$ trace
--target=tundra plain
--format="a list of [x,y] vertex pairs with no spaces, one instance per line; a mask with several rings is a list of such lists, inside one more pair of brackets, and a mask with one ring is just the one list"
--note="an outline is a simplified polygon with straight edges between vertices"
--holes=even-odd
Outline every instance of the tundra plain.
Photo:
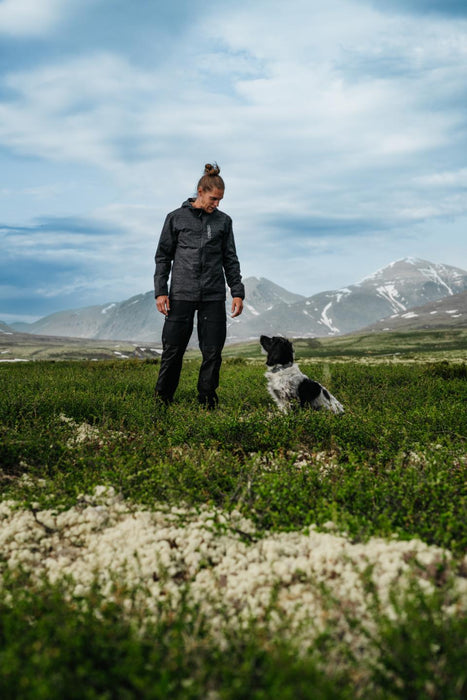
[[70,360],[0,363],[1,550],[0,683],[1,697],[158,698],[366,698],[461,698],[466,693],[465,642],[467,629],[466,432],[467,367],[464,330],[295,340],[297,360],[308,375],[326,385],[347,408],[344,416],[306,410],[279,415],[267,394],[259,343],[226,348],[221,378],[219,411],[207,412],[194,403],[199,355],[188,353],[175,403],[167,409],[153,405],[153,390],[158,367],[158,359]]

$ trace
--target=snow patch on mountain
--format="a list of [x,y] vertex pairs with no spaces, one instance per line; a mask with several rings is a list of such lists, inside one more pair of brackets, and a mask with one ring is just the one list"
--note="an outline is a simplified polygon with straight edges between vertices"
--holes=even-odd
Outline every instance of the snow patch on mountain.
[[385,299],[391,304],[391,308],[395,311],[400,310],[406,310],[406,306],[397,299],[399,292],[395,284],[386,284],[376,288],[377,293]]
[[444,281],[438,273],[435,267],[431,266],[424,268],[420,268],[420,272],[427,277],[427,278],[445,288],[449,295],[453,295],[454,293],[450,286]]
[[341,331],[337,328],[333,325],[332,317],[331,319],[328,315],[328,312],[331,308],[333,303],[332,300],[323,310],[321,316],[321,323],[328,327],[332,334],[337,334]]
[[253,315],[258,316],[260,315],[260,312],[255,309],[252,305],[247,303],[248,302],[244,302],[244,304],[245,308],[253,314]]

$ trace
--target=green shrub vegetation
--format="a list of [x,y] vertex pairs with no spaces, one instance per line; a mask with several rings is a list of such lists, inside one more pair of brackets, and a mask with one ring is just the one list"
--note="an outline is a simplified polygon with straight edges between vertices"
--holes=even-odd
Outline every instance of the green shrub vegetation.
[[344,700],[373,697],[377,700],[416,698],[462,699],[467,689],[464,647],[467,628],[464,619],[440,616],[438,596],[415,595],[403,605],[396,621],[381,614],[372,645],[379,658],[363,669],[351,665],[329,664],[329,656],[350,655],[329,630],[321,635],[315,646],[302,656],[279,636],[271,637],[254,626],[231,635],[222,649],[211,639],[206,622],[198,612],[183,605],[176,613],[163,616],[158,623],[145,624],[143,610],[135,610],[132,621],[128,621],[121,605],[107,602],[95,590],[86,601],[65,601],[58,586],[45,585],[32,593],[11,579],[5,586],[16,595],[14,608],[0,601],[0,693],[4,700],[32,699],[39,700],[130,698],[175,699],[219,698],[229,700],[279,698],[283,700],[307,699]]
[[[266,392],[263,363],[246,357],[227,357],[221,370],[220,408],[210,413],[195,403],[199,359],[186,359],[175,403],[167,408],[155,406],[153,396],[158,361],[46,362],[0,365],[0,481],[3,498],[14,499],[27,506],[64,508],[75,504],[78,494],[91,492],[96,485],[110,485],[132,502],[150,507],[158,503],[197,505],[208,504],[240,511],[262,531],[298,530],[314,524],[319,528],[330,522],[357,542],[373,536],[415,538],[449,549],[461,567],[467,544],[467,503],[465,446],[467,389],[465,364],[433,361],[408,364],[340,362],[327,361],[316,344],[308,347],[314,363],[302,365],[305,372],[325,384],[347,409],[343,416],[308,410],[280,414]],[[370,691],[375,698],[460,698],[465,692],[465,619],[442,617],[436,596],[417,595],[401,604],[397,621],[381,616],[374,642],[381,660],[364,671],[351,665],[334,672],[324,664],[327,647],[326,637],[304,657],[298,657],[284,640],[268,638],[258,628],[234,635],[222,651],[209,637],[200,616],[187,609],[143,627],[144,610],[137,611],[131,623],[116,605],[104,601],[96,589],[85,604],[64,599],[59,588],[46,585],[34,592],[27,582],[13,578],[3,581],[14,601],[0,603],[0,692],[3,698],[127,698],[138,697],[211,698],[334,698],[367,697]],[[91,426],[82,440],[76,427]]]
[[[267,393],[261,365],[228,360],[224,363],[220,393],[221,407],[216,413],[199,409],[195,401],[198,361],[186,361],[176,402],[169,409],[154,408],[153,389],[158,366],[150,362],[126,361],[99,363],[39,363],[0,367],[1,393],[1,457],[4,493],[11,497],[42,499],[43,505],[72,504],[77,495],[99,484],[111,485],[131,499],[147,504],[159,501],[214,504],[228,509],[238,507],[264,529],[294,529],[331,520],[355,537],[396,533],[403,537],[417,537],[460,553],[466,549],[465,430],[466,381],[460,365],[405,365],[317,364],[305,368],[313,377],[324,382],[345,406],[345,415],[337,417],[327,412],[299,411],[283,415],[274,408]],[[83,442],[73,441],[76,430],[64,417],[96,428],[96,433]],[[47,479],[48,488],[38,492],[18,477],[25,473]]]

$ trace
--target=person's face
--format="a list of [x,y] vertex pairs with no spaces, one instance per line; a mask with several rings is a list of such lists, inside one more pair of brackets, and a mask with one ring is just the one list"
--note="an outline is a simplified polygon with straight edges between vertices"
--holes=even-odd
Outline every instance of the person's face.
[[197,201],[197,205],[201,208],[208,213],[214,212],[217,208],[224,195],[224,190],[219,189],[215,188],[211,190],[202,190],[201,187],[198,191]]

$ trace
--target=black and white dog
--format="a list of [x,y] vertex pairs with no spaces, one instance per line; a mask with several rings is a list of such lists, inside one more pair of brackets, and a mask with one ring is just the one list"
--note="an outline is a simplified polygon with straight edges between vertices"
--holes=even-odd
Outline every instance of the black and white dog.
[[294,361],[294,352],[292,343],[284,337],[275,336],[271,338],[261,334],[260,341],[261,345],[267,356],[266,362],[268,369],[265,374],[268,381],[268,391],[281,411],[286,412],[296,403],[303,407],[309,406],[317,410],[325,408],[336,414],[344,413],[344,409],[340,402],[319,383],[310,379],[300,371],[299,367]]

